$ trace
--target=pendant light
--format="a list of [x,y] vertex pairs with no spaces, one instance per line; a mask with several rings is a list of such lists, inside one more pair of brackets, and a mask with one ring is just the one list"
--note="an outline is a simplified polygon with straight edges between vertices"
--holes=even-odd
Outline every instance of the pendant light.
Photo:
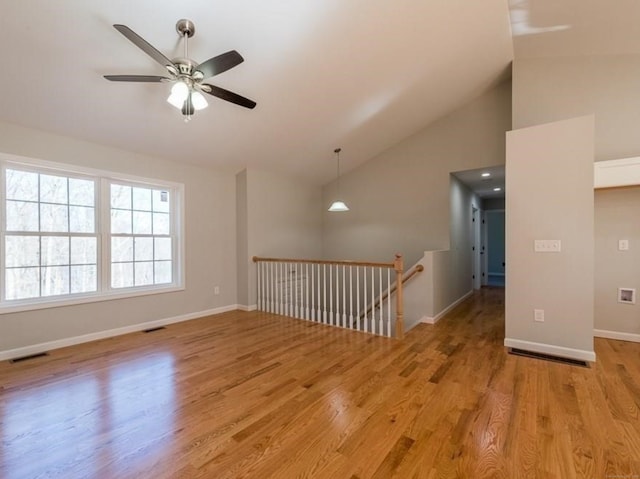
[[[348,207],[342,200],[336,199],[331,205],[327,211],[334,212],[340,212],[349,211]],[[340,198],[340,160],[339,155],[341,151],[341,148],[337,148],[333,151],[336,155],[337,165],[337,197]]]

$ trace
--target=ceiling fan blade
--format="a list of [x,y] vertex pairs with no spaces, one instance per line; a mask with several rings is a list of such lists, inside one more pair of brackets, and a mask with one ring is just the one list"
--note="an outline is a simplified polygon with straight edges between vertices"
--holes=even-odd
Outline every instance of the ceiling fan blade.
[[129,40],[160,64],[165,66],[174,64],[166,57],[145,40],[128,27],[120,24],[113,24],[114,27]]
[[104,75],[104,78],[110,81],[123,82],[158,82],[171,81],[171,79],[166,77],[159,76],[143,75]]
[[236,66],[244,61],[243,57],[235,50],[232,50],[214,57],[198,65],[196,70],[202,72],[205,79],[222,73]]
[[247,108],[252,109],[256,106],[255,102],[230,91],[224,89],[213,85],[207,84],[201,84],[205,87],[201,90],[211,95],[230,102]]

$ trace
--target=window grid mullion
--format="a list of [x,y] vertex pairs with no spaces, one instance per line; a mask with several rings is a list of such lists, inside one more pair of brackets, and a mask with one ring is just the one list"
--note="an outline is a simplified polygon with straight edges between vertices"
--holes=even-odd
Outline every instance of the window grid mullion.
[[67,200],[66,206],[67,212],[67,232],[71,233],[70,218],[70,204],[69,206],[70,198],[69,179],[67,176],[66,180]]

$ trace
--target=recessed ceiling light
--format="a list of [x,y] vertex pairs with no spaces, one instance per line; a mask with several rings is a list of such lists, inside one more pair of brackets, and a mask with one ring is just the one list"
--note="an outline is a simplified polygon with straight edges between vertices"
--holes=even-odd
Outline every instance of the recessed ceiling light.
[[483,177],[488,177],[492,175],[488,172],[485,172],[480,175]]
[[495,187],[494,189],[493,187],[493,191],[500,191],[503,189],[499,187]]

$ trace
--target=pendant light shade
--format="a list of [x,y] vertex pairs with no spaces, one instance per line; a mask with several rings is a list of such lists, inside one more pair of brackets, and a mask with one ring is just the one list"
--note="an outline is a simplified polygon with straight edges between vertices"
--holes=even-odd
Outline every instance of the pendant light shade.
[[[331,205],[328,210],[330,212],[342,212],[349,211],[348,207],[342,200],[336,199]],[[333,151],[336,155],[337,167],[337,197],[340,198],[340,160],[339,155],[341,151],[341,148],[337,148]]]
[[328,211],[333,212],[338,212],[349,211],[349,210],[348,206],[342,201],[338,200],[332,203],[328,210]]

